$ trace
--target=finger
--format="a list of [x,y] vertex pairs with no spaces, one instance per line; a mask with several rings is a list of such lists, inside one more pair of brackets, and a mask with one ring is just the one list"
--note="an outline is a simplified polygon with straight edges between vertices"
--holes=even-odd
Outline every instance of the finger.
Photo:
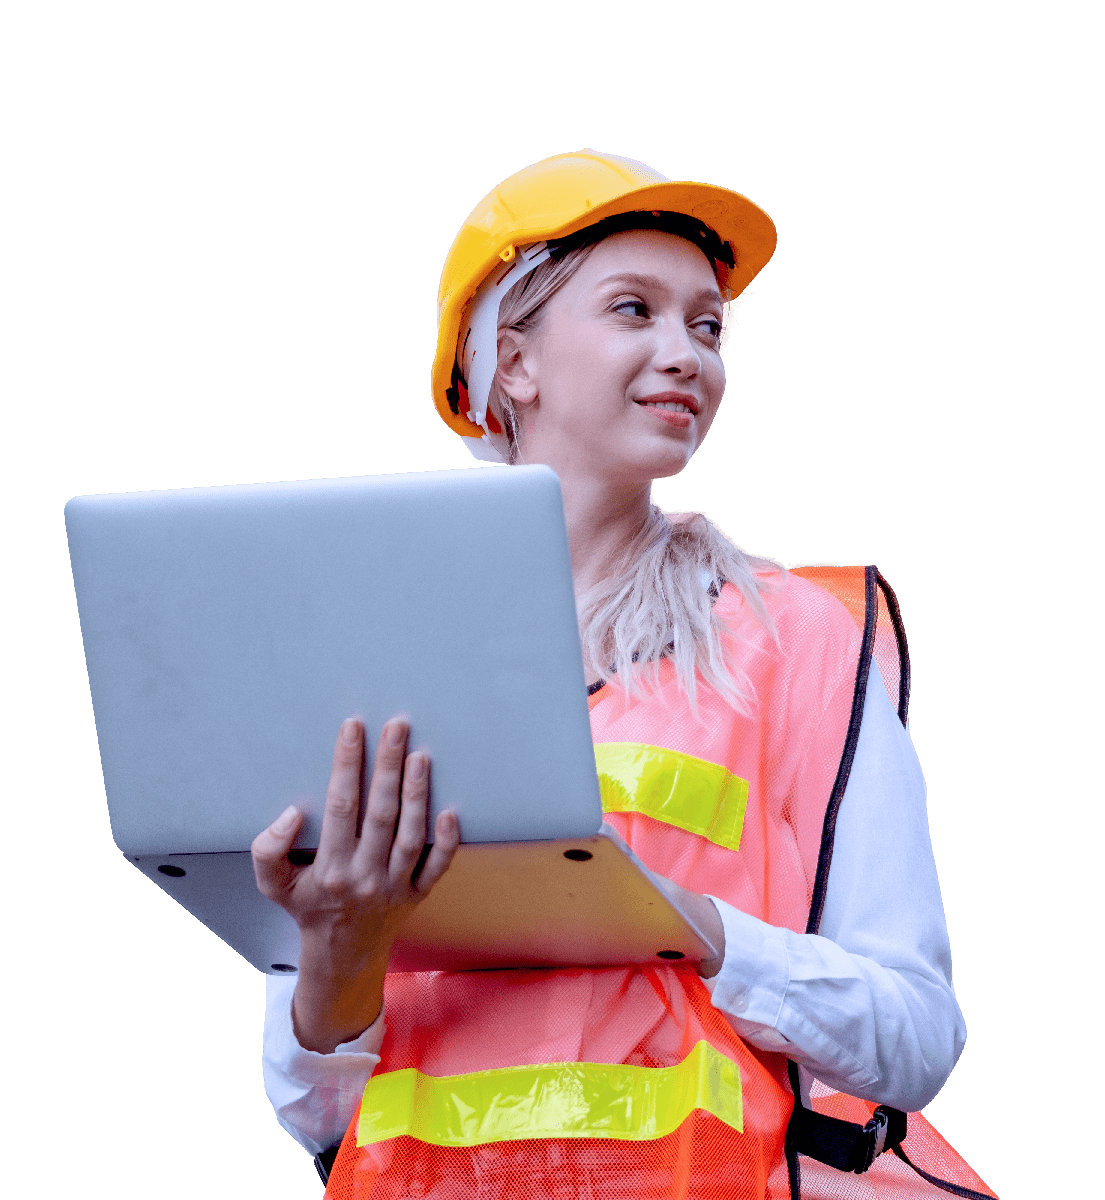
[[447,810],[439,815],[435,823],[435,840],[424,865],[421,871],[412,882],[416,890],[422,895],[426,895],[440,879],[452,862],[460,841],[459,821],[456,814],[451,810]]
[[359,816],[364,738],[363,726],[357,718],[348,718],[343,722],[335,744],[330,780],[328,785],[316,861],[348,861],[356,849],[357,825]]
[[361,838],[360,857],[373,867],[387,871],[400,807],[400,793],[402,773],[409,727],[406,722],[398,718],[394,718],[385,724],[380,736],[366,803]]
[[287,856],[303,823],[303,815],[293,806],[289,806],[270,826],[257,835],[251,846],[251,852],[255,876],[259,890],[268,897],[278,901],[290,891],[295,878],[301,868],[294,867]]
[[394,880],[410,880],[427,840],[427,813],[429,794],[429,756],[423,752],[414,752],[407,757],[404,768],[401,789],[401,804],[397,827],[389,861],[389,873]]

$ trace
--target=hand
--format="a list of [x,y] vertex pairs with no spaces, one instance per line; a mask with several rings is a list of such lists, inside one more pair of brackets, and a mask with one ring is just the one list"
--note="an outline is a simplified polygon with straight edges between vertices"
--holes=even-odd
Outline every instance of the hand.
[[360,721],[350,718],[343,723],[336,742],[318,849],[310,866],[294,866],[287,856],[302,825],[303,815],[293,805],[253,841],[252,854],[259,889],[289,912],[301,930],[301,956],[293,1009],[293,1025],[301,1046],[324,1053],[360,1035],[380,1014],[388,952],[403,922],[449,867],[459,841],[459,826],[454,812],[440,813],[435,825],[435,841],[419,871],[418,865],[424,849],[429,791],[429,757],[423,752],[406,753],[409,725],[396,717],[381,732],[360,837],[357,832],[365,732]]
[[698,974],[703,978],[712,978],[718,974],[724,962],[725,938],[724,927],[717,909],[713,902],[708,897],[682,887],[669,879],[665,882],[677,891],[682,908],[691,917],[717,950],[716,957],[701,961],[696,964]]

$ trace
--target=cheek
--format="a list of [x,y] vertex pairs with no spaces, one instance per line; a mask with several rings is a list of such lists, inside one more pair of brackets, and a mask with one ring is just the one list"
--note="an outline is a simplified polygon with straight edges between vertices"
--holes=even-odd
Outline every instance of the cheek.
[[710,355],[705,371],[706,379],[706,391],[712,408],[715,412],[721,401],[726,385],[726,376],[724,364],[719,354]]
[[719,408],[724,392],[726,381],[724,366],[719,357],[706,371],[706,393],[708,400],[708,407],[705,414],[706,420],[699,422],[700,431],[699,442],[703,439],[711,426]]
[[554,396],[567,404],[586,403],[593,413],[604,400],[623,397],[631,381],[641,369],[642,354],[624,339],[614,338],[604,331],[583,326],[548,343],[547,368],[544,374],[546,400],[552,400]]

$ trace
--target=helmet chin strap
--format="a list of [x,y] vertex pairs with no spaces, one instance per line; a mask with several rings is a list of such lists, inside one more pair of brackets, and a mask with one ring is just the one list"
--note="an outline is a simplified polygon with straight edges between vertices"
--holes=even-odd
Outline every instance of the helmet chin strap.
[[473,455],[483,461],[503,462],[502,456],[492,443],[487,421],[488,400],[497,365],[497,337],[499,310],[502,298],[513,286],[551,256],[545,241],[516,250],[512,247],[503,256],[506,270],[493,274],[480,286],[470,306],[468,325],[461,343],[462,353],[467,352],[468,419],[485,431],[481,438],[467,437],[463,439]]

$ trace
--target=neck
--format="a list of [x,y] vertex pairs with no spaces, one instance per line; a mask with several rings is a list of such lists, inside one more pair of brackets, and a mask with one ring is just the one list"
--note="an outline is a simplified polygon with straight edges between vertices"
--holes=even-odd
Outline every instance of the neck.
[[561,474],[562,489],[574,587],[577,600],[593,586],[603,580],[609,573],[611,566],[620,560],[633,540],[641,531],[649,517],[651,502],[649,485],[618,486],[607,481]]

